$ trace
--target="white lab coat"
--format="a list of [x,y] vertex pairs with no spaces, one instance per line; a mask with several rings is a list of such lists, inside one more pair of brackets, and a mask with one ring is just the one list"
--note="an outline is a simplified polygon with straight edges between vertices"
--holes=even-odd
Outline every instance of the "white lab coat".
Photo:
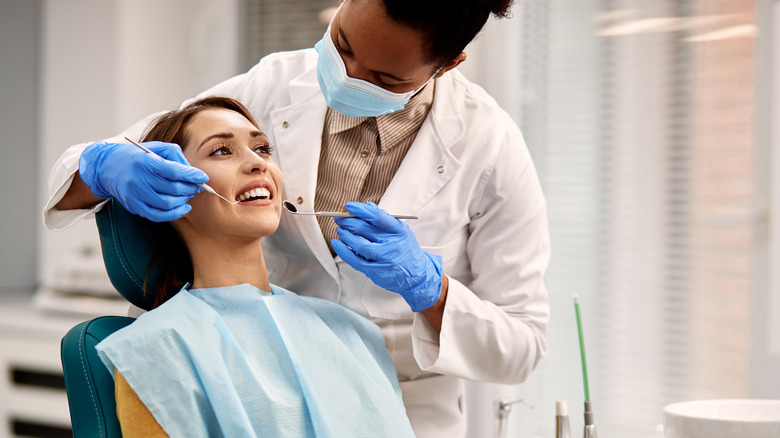
[[[438,336],[422,315],[413,313],[400,296],[382,289],[338,258],[333,258],[314,217],[283,214],[279,230],[263,242],[271,282],[304,295],[312,295],[338,302],[374,320],[382,329],[390,354],[397,368],[408,413],[417,437],[464,436],[466,431],[461,379],[513,384],[523,382],[546,352],[545,329],[549,314],[548,296],[542,280],[550,255],[546,206],[531,158],[517,126],[482,89],[454,69],[435,81],[434,103],[411,148],[378,206],[395,214],[415,214],[420,219],[407,221],[424,250],[443,256],[443,271],[450,279],[441,332]],[[300,211],[312,211],[326,104],[316,79],[316,52],[309,50],[271,54],[246,73],[227,80],[200,95],[227,95],[238,99],[248,107],[276,149],[274,157],[284,175],[283,198],[298,202]],[[67,150],[53,168],[50,183],[51,197],[43,216],[49,228],[65,228],[96,209],[63,212],[52,209],[68,188],[84,145],[76,145]],[[151,120],[151,116],[114,138],[138,138]]]

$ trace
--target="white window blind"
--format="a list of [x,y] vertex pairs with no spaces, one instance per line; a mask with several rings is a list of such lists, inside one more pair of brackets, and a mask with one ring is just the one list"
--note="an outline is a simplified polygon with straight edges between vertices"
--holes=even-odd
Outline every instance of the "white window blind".
[[[525,35],[521,59],[524,84],[536,98],[526,101],[519,122],[537,162],[549,204],[553,256],[547,280],[553,313],[549,331],[550,353],[528,383],[517,388],[516,395],[530,401],[537,409],[514,409],[508,437],[553,436],[554,400],[567,399],[575,432],[581,434],[583,394],[571,294],[581,295],[591,388],[598,428],[602,436],[660,437],[661,409],[665,403],[690,399],[748,397],[753,217],[753,147],[754,2],[742,0],[593,0],[580,2],[533,1],[518,5],[513,22],[530,30],[546,22],[546,31]],[[544,68],[530,64],[545,62]]]
[[241,24],[241,47],[243,67],[247,69],[254,65],[261,57],[273,52],[303,49],[313,47],[315,43],[322,38],[328,23],[327,18],[323,18],[323,11],[336,7],[340,4],[340,0],[242,0],[240,16]]

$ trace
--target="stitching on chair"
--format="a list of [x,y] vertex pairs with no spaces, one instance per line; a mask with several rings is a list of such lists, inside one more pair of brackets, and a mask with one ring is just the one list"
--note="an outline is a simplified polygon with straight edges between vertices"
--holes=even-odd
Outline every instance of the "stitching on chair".
[[92,389],[91,381],[87,372],[86,366],[84,360],[85,355],[83,351],[82,347],[85,343],[84,335],[88,325],[92,323],[88,323],[83,326],[80,334],[78,343],[79,347],[79,354],[85,378],[87,382],[87,386],[90,392],[91,397],[95,411],[98,421],[97,421],[101,438],[103,435],[103,431],[102,422],[99,420],[101,416],[99,411],[99,407]]
[[117,241],[117,237],[115,232],[115,228],[113,222],[113,215],[114,211],[113,206],[109,210],[109,217],[110,227],[112,234],[112,239],[114,244],[114,248],[120,263],[127,275],[134,284],[140,288],[143,289],[142,285],[135,281],[134,277],[130,273],[128,269],[125,265],[122,257],[119,251],[119,246]]

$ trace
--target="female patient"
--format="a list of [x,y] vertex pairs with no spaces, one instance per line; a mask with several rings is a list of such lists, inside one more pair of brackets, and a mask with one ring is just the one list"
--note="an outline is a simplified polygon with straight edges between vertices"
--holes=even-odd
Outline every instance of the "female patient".
[[115,376],[117,409],[124,436],[291,436],[413,436],[406,417],[395,372],[378,327],[351,311],[328,301],[299,296],[269,284],[260,239],[276,231],[280,219],[282,175],[270,156],[272,146],[243,105],[229,98],[209,97],[161,116],[143,139],[181,144],[186,159],[209,176],[209,185],[228,199],[239,201],[235,206],[205,192],[191,199],[191,211],[176,221],[158,225],[161,270],[156,288],[156,307],[98,345],[98,353]]

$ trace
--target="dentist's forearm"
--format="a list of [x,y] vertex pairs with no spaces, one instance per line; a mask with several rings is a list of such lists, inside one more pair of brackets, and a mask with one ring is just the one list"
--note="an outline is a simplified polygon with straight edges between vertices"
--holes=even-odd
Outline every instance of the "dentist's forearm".
[[104,200],[94,195],[87,185],[82,180],[78,172],[75,173],[72,183],[63,197],[54,207],[60,210],[90,209]]
[[430,307],[420,312],[437,332],[440,333],[441,329],[449,283],[447,275],[442,275],[442,290],[438,300]]

